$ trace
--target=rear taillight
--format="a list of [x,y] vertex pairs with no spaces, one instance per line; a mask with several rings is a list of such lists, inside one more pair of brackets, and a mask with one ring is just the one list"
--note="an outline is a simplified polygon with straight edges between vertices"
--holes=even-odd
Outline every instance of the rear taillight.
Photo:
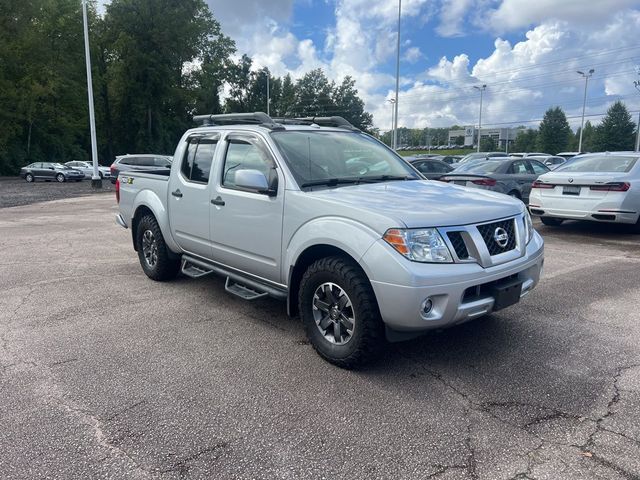
[[605,184],[599,185],[594,185],[590,186],[590,190],[599,191],[606,191],[625,192],[630,189],[630,183],[626,182],[610,182]]
[[119,178],[117,178],[115,184],[115,192],[117,203],[119,203],[120,199],[120,182]]
[[488,179],[482,179],[472,180],[472,183],[477,185],[488,186],[495,186],[497,182],[496,180],[491,178],[486,178]]
[[111,165],[110,168],[111,175],[112,174],[114,174],[116,170],[116,169],[115,165]]
[[555,185],[551,184],[544,183],[538,180],[537,180],[533,182],[532,187],[532,188],[547,189],[551,189],[555,188]]

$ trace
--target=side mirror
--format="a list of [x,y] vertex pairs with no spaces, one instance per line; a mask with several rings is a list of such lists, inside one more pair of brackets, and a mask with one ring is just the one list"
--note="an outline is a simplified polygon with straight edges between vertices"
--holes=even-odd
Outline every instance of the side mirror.
[[252,169],[240,169],[235,174],[235,186],[239,188],[257,192],[258,193],[266,194],[270,196],[276,196],[276,190],[269,187],[268,181],[265,175],[258,170]]

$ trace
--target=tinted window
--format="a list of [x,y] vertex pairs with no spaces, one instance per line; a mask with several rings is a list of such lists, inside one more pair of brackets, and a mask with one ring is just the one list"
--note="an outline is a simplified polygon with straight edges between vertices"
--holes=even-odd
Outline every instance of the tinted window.
[[430,164],[427,162],[416,162],[412,165],[416,168],[422,173],[432,173],[433,171]]
[[537,161],[531,161],[529,162],[535,174],[541,174],[545,173],[549,171],[549,169],[539,162]]
[[457,169],[454,171],[464,171],[473,173],[484,174],[495,173],[502,167],[503,163],[502,161],[488,161],[484,162],[475,163],[470,165],[466,168],[461,169]]
[[155,159],[154,157],[136,157],[133,163],[132,164],[137,166],[154,167],[156,166]]
[[511,166],[509,169],[509,173],[514,174],[527,174],[530,172],[528,172],[525,164],[524,161],[516,161],[511,164]]
[[576,158],[561,166],[555,171],[572,172],[616,172],[625,173],[631,171],[637,160],[638,156],[598,155]]
[[258,147],[256,143],[241,139],[230,139],[228,143],[223,172],[222,185],[229,187],[235,187],[235,172],[244,169],[254,169],[260,171],[269,179],[273,164],[269,156],[266,151]]
[[451,168],[446,165],[439,162],[432,162],[432,166],[433,172],[438,173],[446,173],[452,170]]
[[191,180],[191,173],[193,165],[193,162],[197,148],[197,140],[192,140],[188,145],[184,155],[183,160],[181,166],[181,173],[187,180]]

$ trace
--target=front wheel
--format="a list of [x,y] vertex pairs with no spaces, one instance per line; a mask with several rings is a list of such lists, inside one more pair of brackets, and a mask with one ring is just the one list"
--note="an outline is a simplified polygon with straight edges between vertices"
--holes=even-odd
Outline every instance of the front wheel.
[[301,281],[299,293],[299,310],[308,338],[315,349],[323,358],[342,368],[353,368],[363,365],[377,354],[383,342],[383,325],[373,290],[365,274],[358,265],[342,257],[328,257],[316,261],[307,269]]
[[62,183],[66,181],[66,180],[65,176],[61,173],[60,173],[56,175],[56,180],[60,183]]
[[34,177],[31,173],[27,173],[25,176],[25,179],[27,183],[31,183],[34,182],[35,178]]
[[558,226],[562,224],[564,220],[559,218],[550,217],[546,217],[542,216],[544,217],[540,217],[543,224],[549,226]]
[[146,275],[150,278],[157,281],[164,281],[172,279],[176,277],[180,268],[180,259],[171,255],[162,235],[160,228],[154,216],[149,214],[142,217],[139,222],[136,231],[136,244],[140,263]]

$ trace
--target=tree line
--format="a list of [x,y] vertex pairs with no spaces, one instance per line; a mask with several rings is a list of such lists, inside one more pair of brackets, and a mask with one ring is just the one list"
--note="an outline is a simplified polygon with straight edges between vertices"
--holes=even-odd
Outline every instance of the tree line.
[[[244,55],[235,61],[237,51],[233,39],[225,35],[204,0],[112,0],[102,15],[98,15],[95,2],[90,4],[89,16],[92,69],[100,163],[109,164],[118,153],[172,153],[179,138],[193,124],[192,115],[210,113],[267,111],[266,83],[269,76],[271,116],[312,116],[341,115],[359,128],[370,131],[373,117],[367,112],[355,86],[355,80],[348,76],[337,83],[328,79],[321,69],[313,70],[295,81],[291,76],[273,77],[267,69],[255,69],[251,57]],[[0,16],[0,174],[14,174],[21,166],[34,161],[90,160],[90,146],[81,6],[80,0],[7,0]]]

